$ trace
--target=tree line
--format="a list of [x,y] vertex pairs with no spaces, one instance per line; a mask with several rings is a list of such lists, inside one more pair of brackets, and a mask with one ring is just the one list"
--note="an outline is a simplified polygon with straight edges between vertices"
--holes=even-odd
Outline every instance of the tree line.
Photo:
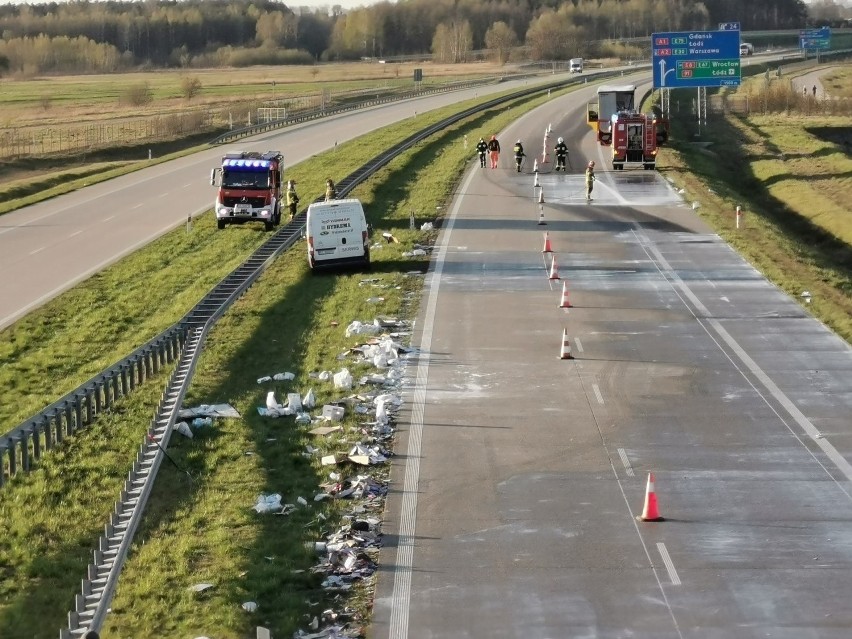
[[802,0],[702,0],[399,0],[344,11],[338,4],[323,11],[269,0],[145,0],[132,2],[79,0],[75,2],[0,6],[0,71],[27,74],[51,72],[106,72],[139,67],[211,67],[377,58],[433,53],[439,61],[456,62],[468,59],[472,51],[486,49],[503,62],[521,47],[525,58],[545,60],[616,53],[642,46],[633,44],[653,32],[714,29],[719,22],[739,21],[744,30],[799,28],[806,26],[807,8]]

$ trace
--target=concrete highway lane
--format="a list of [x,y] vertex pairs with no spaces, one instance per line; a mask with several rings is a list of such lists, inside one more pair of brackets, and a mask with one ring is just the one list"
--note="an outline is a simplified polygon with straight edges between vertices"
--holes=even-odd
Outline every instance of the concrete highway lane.
[[[580,99],[559,98],[498,133],[506,148],[517,139],[539,139],[547,125],[570,141],[573,175],[542,174],[546,225],[539,225],[531,173],[515,174],[507,156],[499,170],[472,168],[464,179],[442,229],[427,282],[414,344],[422,347],[420,362],[412,367],[386,513],[372,638],[547,638],[736,639],[762,637],[840,639],[852,636],[852,465],[852,349],[733,252],[657,174],[645,171],[600,172],[592,204],[579,200],[580,169],[590,157],[607,167],[581,116]],[[648,473],[654,472],[662,522],[640,522]],[[543,253],[545,231],[552,243],[559,280],[550,280],[551,256]],[[568,332],[573,359],[560,359],[563,330]],[[572,307],[560,309],[564,282]]]
[[555,75],[537,79],[519,80],[401,102],[350,113],[238,141],[130,174],[0,216],[0,327],[4,328],[55,296],[184,222],[188,216],[196,216],[212,208],[216,190],[209,184],[210,172],[227,150],[280,150],[284,155],[285,169],[347,140],[421,113],[475,97],[555,80]]

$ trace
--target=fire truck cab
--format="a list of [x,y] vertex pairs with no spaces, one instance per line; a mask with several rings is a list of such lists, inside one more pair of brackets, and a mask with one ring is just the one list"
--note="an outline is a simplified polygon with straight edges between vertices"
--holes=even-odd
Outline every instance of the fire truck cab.
[[641,166],[648,171],[655,168],[658,148],[668,140],[667,122],[655,114],[642,114],[635,109],[635,85],[602,85],[598,90],[598,102],[589,104],[587,112],[587,122],[596,132],[598,141],[601,145],[610,147],[612,151],[612,166],[614,170]]
[[211,185],[219,187],[214,207],[218,229],[224,229],[227,224],[240,224],[251,221],[263,223],[267,232],[280,222],[282,184],[283,156],[279,151],[256,152],[243,152],[227,153],[222,159],[221,166],[211,171]]

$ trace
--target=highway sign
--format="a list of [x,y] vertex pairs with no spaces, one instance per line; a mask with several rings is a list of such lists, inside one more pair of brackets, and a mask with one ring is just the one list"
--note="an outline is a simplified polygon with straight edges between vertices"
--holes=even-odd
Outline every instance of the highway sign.
[[653,84],[654,88],[713,87],[726,86],[739,86],[741,77],[739,47],[740,49],[740,30],[727,29],[718,31],[668,33],[652,33],[652,54]]
[[812,49],[825,50],[830,49],[830,45],[831,31],[829,27],[824,27],[817,29],[803,30],[799,32],[799,38],[800,48],[805,49]]
[[725,23],[719,23],[719,31],[740,31],[740,22],[727,22]]

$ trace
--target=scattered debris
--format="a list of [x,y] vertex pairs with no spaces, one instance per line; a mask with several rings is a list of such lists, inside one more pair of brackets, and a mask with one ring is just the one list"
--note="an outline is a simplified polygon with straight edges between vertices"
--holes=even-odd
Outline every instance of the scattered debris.
[[192,586],[188,589],[197,593],[202,593],[210,589],[214,588],[214,584],[208,583],[199,583]]
[[213,405],[201,405],[195,408],[181,409],[178,414],[179,418],[184,419],[198,417],[211,417],[234,418],[239,418],[241,415],[234,407],[228,404],[217,404]]
[[248,601],[241,605],[242,609],[248,612],[255,612],[258,608],[258,604],[252,601]]
[[256,503],[253,508],[257,513],[262,514],[272,512],[279,512],[282,510],[282,506],[281,502],[282,496],[276,493],[277,494],[261,494],[257,499]]
[[184,420],[175,424],[174,430],[179,433],[190,439],[194,438],[194,435],[188,424]]

